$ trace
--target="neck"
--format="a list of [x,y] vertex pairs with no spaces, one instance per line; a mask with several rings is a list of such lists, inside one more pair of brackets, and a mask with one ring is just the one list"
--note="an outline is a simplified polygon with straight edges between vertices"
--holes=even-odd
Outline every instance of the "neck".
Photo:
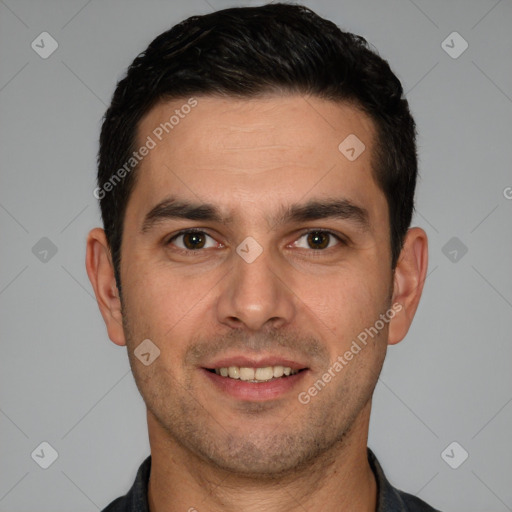
[[370,407],[369,402],[341,441],[306,468],[282,475],[266,478],[242,476],[224,470],[198,457],[169,437],[154,417],[148,411],[148,422],[152,459],[148,495],[150,512],[173,511],[246,512],[261,511],[263,505],[266,512],[306,510],[310,512],[330,512],[349,509],[354,512],[375,512],[377,500],[377,485],[367,458],[367,442]]

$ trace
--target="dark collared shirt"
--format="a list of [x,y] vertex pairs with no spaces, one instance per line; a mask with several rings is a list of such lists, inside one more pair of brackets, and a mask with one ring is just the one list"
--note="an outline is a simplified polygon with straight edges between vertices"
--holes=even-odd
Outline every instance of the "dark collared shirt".
[[[375,476],[377,484],[377,507],[376,512],[439,512],[420,499],[397,489],[391,486],[373,452],[368,447],[368,459]],[[126,495],[115,500],[102,511],[104,512],[149,512],[148,497],[147,499],[148,486],[151,464],[151,455],[140,465],[134,484],[130,490]]]

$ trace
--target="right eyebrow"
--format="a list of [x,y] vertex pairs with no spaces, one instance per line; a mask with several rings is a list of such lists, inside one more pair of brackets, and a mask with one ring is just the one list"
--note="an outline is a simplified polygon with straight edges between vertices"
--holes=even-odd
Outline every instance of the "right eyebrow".
[[228,224],[232,222],[232,218],[223,216],[216,206],[209,204],[199,204],[178,200],[172,197],[167,197],[151,209],[145,216],[142,226],[141,232],[145,233],[152,229],[155,225],[168,219],[182,219],[208,221],[216,222],[222,224]]

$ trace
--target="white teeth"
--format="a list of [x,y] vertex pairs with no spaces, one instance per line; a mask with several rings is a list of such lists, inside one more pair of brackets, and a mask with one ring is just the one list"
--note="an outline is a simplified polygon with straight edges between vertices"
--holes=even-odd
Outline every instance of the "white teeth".
[[241,368],[232,366],[233,367],[229,367],[229,377],[235,379],[239,379],[240,377],[240,369]]
[[257,368],[255,372],[255,379],[260,381],[269,380],[273,378],[273,368],[271,367],[265,367],[263,368]]
[[255,370],[252,368],[245,367],[241,367],[240,370],[240,379],[245,381],[254,380],[255,376]]
[[232,366],[228,368],[224,367],[215,369],[215,373],[224,377],[228,377],[234,379],[239,379],[243,381],[260,382],[265,382],[275,378],[279,378],[283,376],[295,375],[300,370],[296,370],[280,365],[276,366],[273,366],[257,368]]
[[273,377],[276,378],[282,377],[284,374],[284,367],[282,366],[275,366],[273,370]]

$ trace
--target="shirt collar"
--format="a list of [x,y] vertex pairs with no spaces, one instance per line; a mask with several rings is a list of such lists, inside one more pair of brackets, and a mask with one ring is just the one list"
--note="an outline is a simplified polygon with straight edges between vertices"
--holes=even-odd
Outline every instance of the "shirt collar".
[[391,511],[396,512],[407,512],[408,510],[401,496],[401,493],[390,484],[385,475],[374,453],[367,447],[368,460],[375,477],[377,485],[377,505],[376,512],[387,512]]

